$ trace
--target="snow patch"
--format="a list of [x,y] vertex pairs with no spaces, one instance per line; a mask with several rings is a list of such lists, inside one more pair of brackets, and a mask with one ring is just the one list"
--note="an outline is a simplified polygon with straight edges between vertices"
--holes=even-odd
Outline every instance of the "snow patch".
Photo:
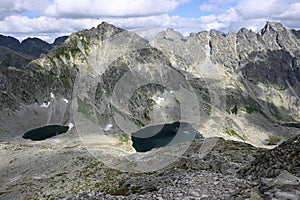
[[43,108],[48,108],[48,106],[49,106],[51,102],[45,103],[45,102],[41,105],[39,106]]
[[65,103],[69,103],[69,101],[65,98],[63,98],[63,100]]
[[55,96],[51,91],[50,96],[52,99],[55,99]]
[[40,174],[42,175],[37,175],[33,177],[33,179],[40,180],[47,178],[48,177],[44,174]]
[[69,123],[68,125],[69,127],[68,131],[70,131],[74,126],[74,124],[73,123]]
[[295,96],[298,100],[300,103],[300,98],[297,94],[293,87],[291,85],[288,80],[285,80],[288,86],[291,91]]
[[108,131],[112,129],[113,125],[114,124],[107,124],[103,130],[106,131]]
[[172,94],[174,94],[174,91],[172,90],[169,92]]
[[161,97],[157,97],[155,100],[156,104],[162,104],[160,103],[164,101],[164,98]]
[[16,177],[10,179],[9,182],[10,183],[16,182],[17,181],[21,179],[22,178],[21,174],[20,176],[16,176]]

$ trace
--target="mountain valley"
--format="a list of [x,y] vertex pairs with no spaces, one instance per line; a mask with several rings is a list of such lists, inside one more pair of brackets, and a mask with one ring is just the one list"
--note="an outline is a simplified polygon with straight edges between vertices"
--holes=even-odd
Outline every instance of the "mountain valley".
[[[208,199],[297,199],[300,195],[300,144],[300,42],[299,31],[286,28],[278,22],[269,22],[257,33],[243,28],[237,33],[224,34],[213,30],[196,33],[185,36],[171,29],[163,31],[153,38],[147,40],[134,33],[104,22],[96,27],[59,38],[52,44],[33,38],[20,42],[10,37],[0,35],[0,179],[3,183],[0,187],[0,199]],[[25,139],[35,129],[46,132],[48,136],[33,136],[40,141]],[[47,132],[40,127],[63,127],[64,131]],[[167,135],[167,143],[158,135]]]

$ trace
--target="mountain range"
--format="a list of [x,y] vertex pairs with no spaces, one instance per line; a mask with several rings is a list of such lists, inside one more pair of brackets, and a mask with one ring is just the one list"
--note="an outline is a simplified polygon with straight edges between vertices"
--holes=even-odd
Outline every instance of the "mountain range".
[[38,38],[28,38],[24,40],[21,42],[15,38],[8,36],[0,35],[0,65],[3,67],[12,67],[23,68],[31,61],[38,58],[41,54],[45,54],[54,47],[57,46],[61,45],[67,38],[67,36],[63,36],[55,39],[55,40],[52,45]]
[[[237,33],[224,34],[213,30],[196,33],[185,36],[169,28],[148,41],[136,34],[104,22],[96,27],[74,33],[68,37],[57,38],[52,45],[37,39],[28,39],[20,43],[15,38],[0,36],[0,142],[2,150],[0,160],[1,178],[7,183],[0,187],[0,198],[13,199],[38,197],[48,199],[68,196],[72,199],[96,198],[151,198],[172,199],[176,198],[249,199],[275,198],[280,199],[296,199],[299,194],[299,170],[300,97],[300,42],[299,31],[289,29],[277,22],[269,22],[257,33],[244,28]],[[155,148],[145,153],[136,152],[132,145],[131,134],[149,126],[169,124],[180,122],[189,124],[204,137],[193,141],[174,142],[161,148]],[[25,132],[48,125],[70,126],[68,132],[41,142],[25,140],[21,137]],[[181,135],[190,135],[185,129]],[[27,173],[15,176],[21,171]]]

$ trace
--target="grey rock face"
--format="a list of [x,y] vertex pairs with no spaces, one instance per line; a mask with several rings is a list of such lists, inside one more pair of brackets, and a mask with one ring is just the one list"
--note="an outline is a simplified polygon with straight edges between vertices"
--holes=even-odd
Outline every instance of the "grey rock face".
[[[226,106],[214,103],[212,107],[216,107],[224,111],[224,106],[227,111],[234,109],[238,112],[233,112],[236,116],[234,121],[238,123],[241,129],[236,132],[247,137],[254,137],[249,135],[247,129],[252,129],[247,125],[246,121],[257,125],[256,131],[262,127],[265,131],[278,135],[278,132],[285,132],[280,127],[274,129],[266,124],[282,124],[283,121],[299,121],[299,114],[297,106],[292,106],[292,104],[296,105],[299,100],[298,94],[299,90],[299,47],[299,41],[292,31],[287,29],[278,23],[268,23],[259,33],[255,33],[250,30],[245,29],[241,29],[237,34],[231,33],[224,35],[214,31],[192,34],[184,40],[180,39],[175,39],[171,41],[165,38],[158,37],[151,41],[151,45],[163,51],[169,58],[174,66],[182,69],[195,77],[199,77],[208,85],[208,89],[211,99],[217,98],[222,99],[222,95],[226,95]],[[218,88],[212,87],[212,84],[208,81],[208,77],[214,76],[218,82]],[[291,104],[284,101],[288,92],[295,101]],[[265,118],[264,124],[254,120],[254,116],[261,118]],[[209,132],[209,129],[203,129],[199,132]],[[283,113],[295,113],[288,116]],[[236,130],[236,128],[229,126],[231,130]],[[221,128],[226,132],[226,127]],[[259,133],[255,137],[261,137]],[[180,57],[189,58],[185,60]],[[296,134],[299,130],[294,130]],[[212,112],[210,116],[215,115]]]

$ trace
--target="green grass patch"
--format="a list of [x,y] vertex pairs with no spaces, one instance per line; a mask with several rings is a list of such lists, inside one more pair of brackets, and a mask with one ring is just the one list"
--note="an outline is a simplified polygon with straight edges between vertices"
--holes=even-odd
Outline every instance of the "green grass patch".
[[231,109],[231,113],[236,115],[238,111],[237,105],[235,105],[234,108]]
[[251,106],[246,106],[246,111],[248,114],[252,114],[253,112],[257,111],[256,108],[255,108]]
[[242,140],[246,140],[244,138],[233,129],[227,128],[225,128],[225,133],[227,133],[227,134],[238,138]]
[[259,103],[258,103],[253,99],[249,96],[247,98],[246,108],[245,106],[246,110],[246,112],[249,114],[253,114],[251,113],[256,112],[260,111],[261,107]]
[[233,108],[226,108],[226,112],[229,114],[233,114],[237,115],[238,111],[238,108],[236,104]]
[[129,143],[130,139],[130,137],[129,136],[124,134],[125,135],[121,135],[121,137],[119,139],[121,143]]

